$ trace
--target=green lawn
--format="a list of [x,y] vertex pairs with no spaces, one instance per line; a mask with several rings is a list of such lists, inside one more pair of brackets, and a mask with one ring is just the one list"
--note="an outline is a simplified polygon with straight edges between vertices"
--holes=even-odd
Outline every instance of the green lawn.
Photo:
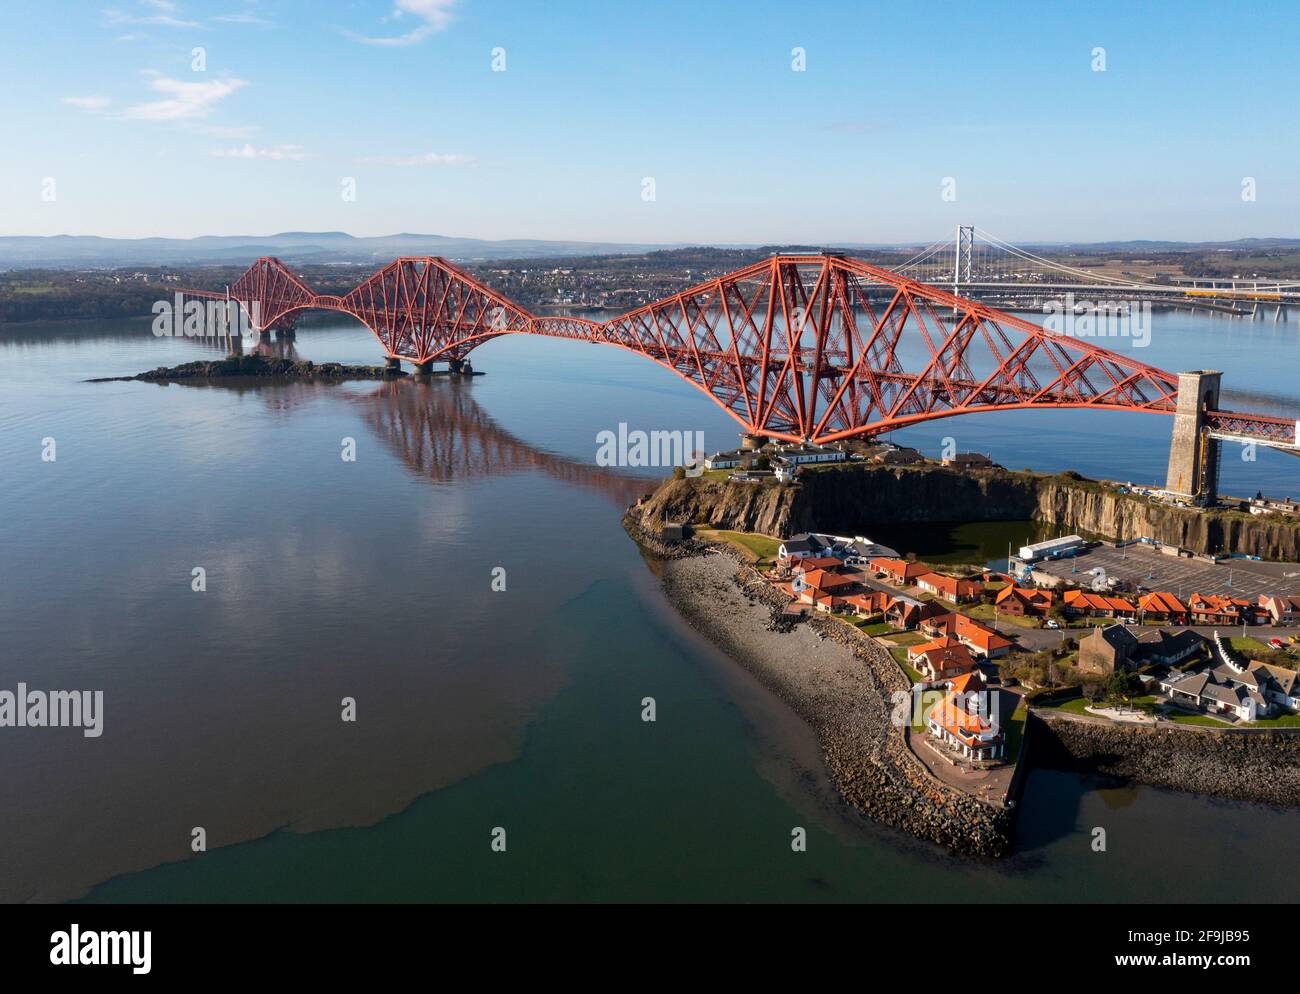
[[1250,723],[1250,727],[1300,727],[1300,715],[1292,714],[1284,714],[1271,718],[1258,719]]
[[700,530],[705,537],[719,539],[740,547],[755,557],[759,564],[769,564],[776,558],[781,541],[765,535],[724,530]]
[[1272,648],[1260,640],[1253,637],[1236,636],[1228,639],[1231,649],[1249,658],[1253,653],[1268,652]]
[[890,650],[891,654],[904,673],[913,684],[921,682],[923,678],[920,673],[911,667],[908,662],[907,651],[905,647],[895,647]]
[[1087,698],[1080,696],[1057,702],[1042,704],[1035,704],[1035,707],[1044,710],[1060,711],[1078,715],[1086,715],[1086,709],[1091,703]]
[[1017,761],[1024,735],[1025,724],[1028,712],[1028,708],[1023,696],[1005,727],[1006,734],[1007,760],[1013,763]]
[[865,634],[869,636],[879,636],[888,634],[893,632],[893,627],[886,623],[867,619],[863,619],[854,623]]
[[1166,713],[1166,717],[1173,722],[1182,724],[1217,727],[1229,726],[1231,723],[1206,715],[1193,714],[1170,710]]
[[924,635],[914,631],[909,631],[905,632],[900,632],[886,639],[896,646],[901,646],[906,647],[921,644],[929,640]]

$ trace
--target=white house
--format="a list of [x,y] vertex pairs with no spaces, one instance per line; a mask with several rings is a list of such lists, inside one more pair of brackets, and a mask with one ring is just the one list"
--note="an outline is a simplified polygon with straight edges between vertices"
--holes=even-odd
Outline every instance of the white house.
[[739,450],[715,453],[705,458],[705,467],[709,470],[735,468],[741,464],[743,452]]
[[808,445],[786,445],[779,448],[780,457],[794,466],[810,463],[821,463],[845,461],[848,457],[845,453],[837,449],[827,447]]

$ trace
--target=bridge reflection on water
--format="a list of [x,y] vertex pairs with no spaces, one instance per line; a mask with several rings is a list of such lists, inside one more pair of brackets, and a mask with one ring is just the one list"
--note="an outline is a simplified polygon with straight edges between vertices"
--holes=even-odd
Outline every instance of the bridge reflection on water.
[[[473,398],[473,377],[401,377],[364,386],[363,392],[345,391],[347,398],[361,408],[361,421],[418,476],[436,483],[537,471],[555,480],[601,493],[618,506],[626,506],[655,486],[658,479],[632,476],[595,464],[596,445],[593,438],[591,463],[568,457],[532,445],[500,426]],[[283,413],[311,402],[317,395],[311,384],[260,384],[254,380],[232,381],[211,380],[202,384],[178,383],[247,392],[256,391],[269,409]],[[297,350],[294,333],[281,333],[272,338],[266,335],[247,349],[251,354],[294,361],[305,359]],[[197,343],[212,346],[212,340],[194,339]]]

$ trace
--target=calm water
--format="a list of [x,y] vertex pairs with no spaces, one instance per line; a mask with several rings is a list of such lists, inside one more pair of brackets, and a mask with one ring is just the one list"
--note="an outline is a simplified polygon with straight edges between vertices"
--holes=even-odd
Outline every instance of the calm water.
[[[825,783],[810,732],[674,615],[617,519],[646,482],[594,466],[596,432],[618,427],[702,430],[710,449],[733,445],[735,426],[692,388],[620,349],[522,337],[498,340],[476,351],[473,382],[218,387],[80,382],[206,356],[195,343],[154,339],[145,324],[95,324],[0,331],[0,646],[0,688],[103,689],[104,736],[86,740],[76,730],[5,729],[0,792],[0,900],[530,900],[1169,899],[1288,899],[1285,879],[1183,873],[1188,864],[1243,865],[1254,853],[1289,848],[1300,829],[1300,814],[1137,788],[1107,789],[1069,775],[1034,771],[1023,798],[1018,855],[998,865],[964,863],[841,814]],[[1006,464],[1155,480],[1163,473],[1167,418],[1058,413],[958,419],[898,436],[933,451],[945,434]],[[1296,403],[1300,331],[1159,314],[1147,361],[1172,367],[1213,366],[1250,379],[1256,407]],[[377,349],[363,328],[325,321],[300,328],[297,352],[315,360],[376,361]],[[1256,463],[1223,463],[1230,487],[1292,493],[1300,462],[1265,451]],[[809,852],[790,853],[790,828],[809,828]],[[1108,827],[1110,852],[1091,853],[1088,831]],[[209,851],[197,857],[188,848],[194,826],[206,829]],[[358,721],[340,721],[341,698],[356,698]],[[639,720],[645,696],[657,699],[658,722]],[[507,830],[508,852],[490,852],[493,828]],[[206,569],[207,592],[191,591],[193,568]],[[356,462],[339,458],[345,438],[356,440]],[[54,463],[39,458],[44,438],[58,445]],[[505,569],[506,591],[492,591],[494,568]]]

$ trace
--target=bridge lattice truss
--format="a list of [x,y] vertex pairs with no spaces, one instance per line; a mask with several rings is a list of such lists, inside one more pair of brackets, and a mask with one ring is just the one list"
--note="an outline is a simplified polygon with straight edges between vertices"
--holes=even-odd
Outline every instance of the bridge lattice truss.
[[[1057,335],[1031,323],[910,278],[838,255],[775,256],[604,322],[533,315],[440,257],[397,258],[343,296],[316,294],[276,258],[261,258],[228,289],[261,329],[287,326],[303,310],[317,308],[346,312],[368,326],[388,356],[420,364],[461,359],[482,343],[509,334],[531,334],[609,344],[643,355],[705,392],[748,432],[786,440],[826,443],[959,414],[1015,409],[1063,408],[1174,413],[1178,377],[1078,338]],[[1285,420],[1236,415],[1257,425]]]

